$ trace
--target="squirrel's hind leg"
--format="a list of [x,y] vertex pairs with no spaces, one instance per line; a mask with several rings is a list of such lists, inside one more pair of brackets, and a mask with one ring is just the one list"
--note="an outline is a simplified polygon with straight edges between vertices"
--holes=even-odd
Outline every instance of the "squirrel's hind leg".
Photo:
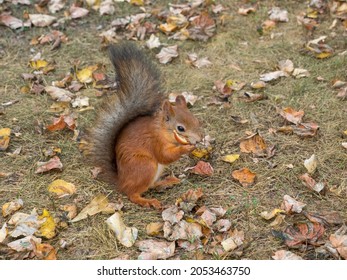
[[157,163],[151,158],[146,156],[136,157],[136,164],[130,161],[127,162],[117,163],[119,173],[118,182],[118,187],[121,192],[127,195],[130,201],[142,206],[147,207],[153,207],[157,209],[161,208],[160,202],[156,199],[146,199],[141,195],[148,190],[152,185],[156,175],[157,171]]

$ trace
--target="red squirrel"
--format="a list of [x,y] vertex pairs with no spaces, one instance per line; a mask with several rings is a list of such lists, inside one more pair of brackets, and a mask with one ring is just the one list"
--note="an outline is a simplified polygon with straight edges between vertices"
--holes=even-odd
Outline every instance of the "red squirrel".
[[182,155],[187,154],[193,150],[196,144],[202,140],[201,126],[197,118],[189,111],[185,98],[178,95],[173,106],[160,89],[160,75],[158,70],[155,66],[134,43],[125,43],[117,45],[110,45],[109,50],[110,58],[116,72],[116,80],[118,87],[116,94],[106,97],[98,113],[93,127],[88,131],[86,140],[88,144],[88,156],[94,165],[101,168],[100,178],[116,186],[117,190],[126,195],[134,203],[146,207],[161,208],[161,203],[156,199],[147,199],[142,196],[149,188],[162,186],[169,182],[170,178],[159,181],[161,175],[165,166],[178,160]]

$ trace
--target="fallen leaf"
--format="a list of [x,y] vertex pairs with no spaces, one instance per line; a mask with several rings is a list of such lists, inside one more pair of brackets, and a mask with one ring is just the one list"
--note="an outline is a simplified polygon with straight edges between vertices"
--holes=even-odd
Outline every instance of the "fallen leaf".
[[346,100],[347,98],[347,86],[342,88],[341,88],[336,96],[338,98],[342,100]]
[[106,207],[108,207],[109,202],[107,197],[105,195],[101,194],[99,194],[84,208],[82,210],[71,222],[76,222],[85,219],[89,216],[92,216],[103,211]]
[[281,209],[276,208],[274,209],[270,212],[266,211],[261,212],[260,215],[260,216],[266,220],[269,220],[277,216],[279,215],[277,214],[285,213],[285,211]]
[[242,231],[238,231],[236,228],[232,233],[230,237],[225,240],[221,242],[221,244],[223,248],[226,252],[229,252],[234,250],[242,245],[244,240],[244,232]]
[[78,80],[82,83],[86,83],[87,84],[92,82],[93,80],[93,72],[97,70],[98,68],[98,66],[97,65],[93,65],[82,69],[82,70],[77,71],[76,75]]
[[285,250],[277,250],[272,257],[275,260],[301,260],[303,259],[299,256],[289,251]]
[[159,59],[160,63],[165,64],[171,61],[173,58],[178,57],[178,46],[176,45],[168,47],[160,49],[162,50],[155,56]]
[[185,193],[178,199],[177,198],[176,205],[178,206],[185,212],[189,212],[196,206],[197,202],[203,195],[202,188],[198,188],[196,189],[190,189]]
[[274,21],[283,22],[287,22],[289,21],[288,14],[287,10],[283,9],[281,9],[278,7],[274,7],[268,12],[269,16],[269,19]]
[[192,106],[193,106],[198,99],[198,96],[197,96],[190,92],[183,92],[181,93],[170,93],[169,96],[169,100],[171,103],[175,103],[176,99],[177,96],[181,95],[185,98],[186,102]]
[[324,188],[324,184],[320,182],[321,183],[317,183],[307,172],[299,177],[310,190],[315,191],[318,193],[320,193]]
[[89,105],[89,98],[87,97],[83,97],[79,96],[71,103],[73,108],[79,107],[77,108],[88,107]]
[[185,213],[176,206],[172,206],[169,208],[165,209],[162,213],[162,217],[164,221],[167,221],[171,223],[172,225],[177,223],[183,218],[184,214]]
[[142,251],[142,252],[138,257],[139,260],[150,260],[165,259],[169,258],[173,256],[175,251],[175,242],[171,242],[152,240],[141,240],[143,241],[138,241],[136,245],[137,245],[140,251]]
[[204,212],[200,215],[201,221],[203,225],[208,227],[211,228],[213,224],[217,219],[216,214],[214,214],[211,210],[207,208]]
[[53,86],[47,86],[46,85],[45,90],[52,98],[54,100],[58,102],[67,102],[67,103],[71,102],[71,101],[74,96],[71,92],[61,88]]
[[232,154],[224,156],[220,159],[222,159],[222,161],[230,163],[232,163],[239,159],[240,155],[238,154]]
[[82,18],[82,17],[86,16],[89,12],[89,10],[81,7],[75,6],[77,5],[72,5],[69,10],[71,18],[74,19]]
[[240,7],[238,10],[238,14],[246,16],[251,13],[253,12],[253,13],[257,10],[253,7]]
[[57,169],[62,170],[63,166],[63,165],[61,162],[59,157],[57,156],[55,156],[52,158],[47,162],[37,162],[37,168],[35,172],[36,174],[40,173],[44,173],[54,169]]
[[65,4],[64,0],[50,0],[48,4],[48,9],[50,12],[54,14],[55,13],[59,11],[64,8]]
[[212,147],[208,147],[206,148],[198,148],[194,149],[191,153],[192,155],[198,158],[203,158],[208,159],[211,151],[212,151]]
[[253,82],[251,83],[251,87],[254,89],[261,89],[266,87],[266,83],[263,81],[256,81],[258,82]]
[[231,227],[231,222],[227,219],[221,219],[217,221],[214,226],[218,232],[227,232]]
[[212,64],[208,59],[207,57],[202,58],[198,59],[198,57],[196,53],[190,53],[192,54],[188,54],[189,63],[197,68],[207,67],[212,65]]
[[346,225],[343,225],[342,227],[333,234],[330,235],[329,239],[333,247],[336,248],[336,249],[342,258],[347,259],[347,229]]
[[295,68],[293,72],[292,71],[292,75],[296,78],[298,78],[309,77],[310,75],[310,74],[308,70],[299,68]]
[[296,124],[298,124],[302,122],[302,119],[304,115],[304,110],[296,111],[290,107],[286,107],[286,108],[279,110],[279,114],[285,119],[290,122]]
[[0,243],[2,243],[5,239],[7,235],[7,224],[6,221],[2,227],[1,226],[0,233]]
[[259,93],[253,93],[248,91],[243,93],[242,97],[245,102],[253,102],[261,100],[267,99],[267,96],[265,94]]
[[313,223],[307,222],[309,223],[302,223],[296,224],[293,226],[288,226],[282,233],[283,238],[287,246],[293,248],[297,247],[302,244],[309,244],[316,245],[318,241],[323,235],[325,231],[325,229],[323,225],[319,223]]
[[202,229],[201,225],[195,222],[191,223],[186,222],[185,220],[180,221],[174,225],[170,225],[170,227],[168,227],[169,222],[165,222],[164,227],[164,238],[165,238],[170,241],[179,240],[194,240],[199,239],[203,236]]
[[252,153],[256,156],[262,156],[266,155],[266,152],[267,146],[263,138],[257,133],[248,137],[240,142],[240,148],[241,152],[248,153]]
[[23,207],[23,200],[21,199],[16,199],[16,200],[9,202],[5,203],[2,207],[2,213],[3,217],[6,217],[13,214],[13,213],[17,211]]
[[58,208],[66,213],[63,214],[70,220],[74,219],[77,215],[77,208],[76,204],[65,204],[67,205],[62,205]]
[[281,214],[280,214],[278,215],[277,215],[273,221],[274,222],[272,222],[268,225],[271,227],[277,227],[283,223],[286,216]]
[[[0,23],[12,29],[16,29],[21,28],[24,26],[23,21],[17,18],[5,13],[1,13],[3,14],[0,14]],[[30,26],[30,23],[29,24]]]
[[128,247],[132,247],[134,244],[137,238],[138,234],[138,230],[134,227],[128,227],[125,225],[119,212],[116,212],[110,217],[106,220],[106,222],[109,227],[115,234],[117,239],[123,246]]
[[151,236],[155,236],[159,235],[162,230],[163,230],[163,226],[164,224],[160,222],[155,222],[148,224],[146,227],[146,233]]
[[146,46],[150,49],[157,48],[161,46],[161,44],[159,40],[159,37],[158,37],[153,34],[152,33],[150,37],[146,42]]
[[318,131],[319,127],[316,123],[311,123],[313,122],[309,123],[301,123],[297,125],[293,125],[281,127],[277,130],[278,132],[289,133],[293,133],[299,136],[304,137],[312,137],[316,136]]
[[56,255],[56,251],[52,245],[48,244],[36,244],[34,241],[33,251],[34,253],[38,259],[43,260],[55,260],[57,259]]
[[323,43],[327,36],[322,36],[318,38],[311,40],[306,44],[306,49],[310,51],[316,58],[322,59],[327,58],[333,55],[334,51],[329,45]]
[[304,160],[304,165],[307,170],[309,174],[313,174],[316,171],[318,162],[316,156],[314,154],[308,159]]
[[288,75],[289,74],[283,71],[273,71],[275,72],[271,72],[260,75],[260,80],[266,82],[272,81],[277,79],[281,77],[287,77]]
[[303,211],[303,213],[307,219],[308,218],[311,222],[316,223],[320,223],[325,225],[326,226],[334,225],[338,225],[343,223],[343,220],[339,213],[335,211],[322,211],[318,213],[319,212],[309,212]]
[[289,74],[291,74],[292,73],[294,69],[294,65],[292,61],[288,59],[287,60],[283,60],[279,61],[278,66],[280,70]]
[[33,236],[26,236],[26,237],[16,240],[7,244],[8,247],[18,252],[28,251],[32,251],[34,249],[33,244],[40,244],[41,242],[41,238],[37,238]]
[[115,12],[115,7],[113,5],[113,0],[105,0],[100,3],[99,13],[101,16],[104,15],[113,15]]
[[9,222],[7,222],[11,225],[15,225],[15,228],[10,232],[10,236],[15,238],[19,236],[30,236],[37,232],[37,231],[40,227],[42,223],[39,219],[35,209],[30,213],[32,214],[27,214],[18,212],[12,216]]
[[207,176],[212,176],[213,174],[213,168],[210,164],[210,163],[202,161],[199,161],[194,167],[190,168],[190,172],[198,175]]
[[8,148],[10,140],[11,130],[10,128],[1,128],[0,131],[0,151],[4,151]]
[[76,192],[76,188],[74,184],[66,182],[66,181],[60,179],[56,179],[58,180],[54,180],[48,187],[48,190],[49,192],[54,194],[59,198],[60,198],[74,194]]
[[66,127],[70,129],[70,130],[74,130],[76,126],[75,115],[72,114],[68,115],[63,114],[58,118],[54,118],[53,120],[53,124],[47,126],[46,129],[50,131],[55,131],[64,129]]
[[191,22],[191,27],[188,29],[189,33],[189,38],[193,40],[197,40],[206,42],[208,39],[214,35],[216,29],[216,25],[214,20],[213,20],[205,11],[198,16]]
[[234,170],[232,173],[232,177],[235,179],[240,182],[243,187],[248,187],[252,185],[253,184],[256,177],[256,174],[252,172],[247,168],[243,168],[239,170]]
[[346,150],[347,148],[347,142],[344,142],[340,144],[343,146]]
[[284,204],[283,202],[282,209],[284,209],[288,214],[295,213],[301,213],[303,208],[307,205],[303,203],[296,200],[288,195],[284,195],[283,200],[284,198]]
[[244,124],[249,122],[248,120],[244,119],[240,118],[242,117],[236,116],[231,116],[231,120],[236,123],[239,124]]
[[50,25],[54,22],[55,22],[57,18],[56,17],[44,14],[29,14],[29,18],[33,25],[39,27],[45,27]]
[[41,216],[39,216],[39,221],[43,221],[38,231],[35,235],[42,237],[44,237],[47,239],[52,239],[56,234],[55,230],[56,226],[53,218],[50,214],[48,210],[44,209],[43,208],[43,212]]
[[36,70],[40,70],[48,66],[48,62],[44,60],[38,59],[40,60],[31,60],[29,63],[30,67]]

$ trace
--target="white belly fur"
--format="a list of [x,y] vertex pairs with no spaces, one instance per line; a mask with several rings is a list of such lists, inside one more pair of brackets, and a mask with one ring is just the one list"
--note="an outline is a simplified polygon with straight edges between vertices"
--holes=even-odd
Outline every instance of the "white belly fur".
[[155,183],[161,176],[164,170],[165,166],[166,165],[158,164],[157,170],[154,178],[153,183]]

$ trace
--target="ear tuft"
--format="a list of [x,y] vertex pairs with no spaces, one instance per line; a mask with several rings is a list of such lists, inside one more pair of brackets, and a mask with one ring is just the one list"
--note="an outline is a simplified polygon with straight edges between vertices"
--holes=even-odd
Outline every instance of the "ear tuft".
[[178,95],[175,100],[175,104],[179,106],[186,107],[187,107],[187,105],[185,97],[182,95]]

